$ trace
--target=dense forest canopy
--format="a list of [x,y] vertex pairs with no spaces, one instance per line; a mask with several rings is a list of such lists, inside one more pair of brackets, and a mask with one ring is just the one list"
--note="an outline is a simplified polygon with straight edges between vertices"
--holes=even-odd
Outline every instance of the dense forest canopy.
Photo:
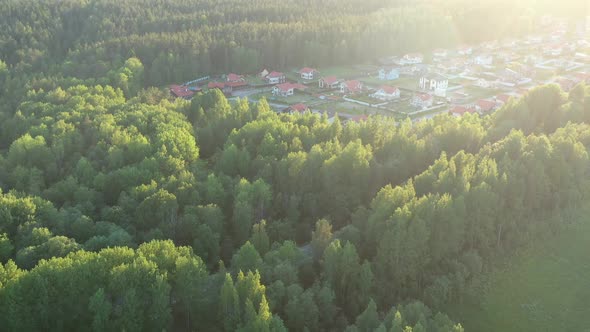
[[[215,331],[339,331],[460,332],[464,328],[444,314],[446,304],[467,296],[465,287],[493,269],[496,258],[508,256],[539,238],[549,238],[570,222],[573,213],[587,204],[590,163],[590,88],[582,83],[566,94],[556,85],[537,87],[488,116],[469,114],[459,118],[443,115],[413,123],[380,116],[346,124],[310,112],[300,115],[276,114],[264,99],[254,103],[244,99],[230,101],[217,89],[199,93],[191,100],[173,99],[156,86],[224,70],[254,71],[263,66],[281,67],[369,61],[375,57],[527,33],[550,5],[542,4],[531,10],[526,2],[511,3],[512,10],[503,10],[497,2],[345,0],[312,1],[232,0],[151,1],[69,0],[59,2],[10,0],[0,3],[0,293],[0,331],[61,331],[65,330],[126,331],[198,330]],[[481,24],[483,14],[496,24]]]

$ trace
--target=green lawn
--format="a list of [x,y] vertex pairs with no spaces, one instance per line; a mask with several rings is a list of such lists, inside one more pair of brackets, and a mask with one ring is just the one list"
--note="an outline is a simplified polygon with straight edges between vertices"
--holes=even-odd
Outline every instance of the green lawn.
[[489,332],[568,331],[581,332],[590,331],[590,225],[589,218],[584,218],[584,222],[564,231],[560,235],[522,253],[510,260],[509,268],[489,275],[488,292],[476,303],[467,303],[448,307],[451,316],[462,323],[467,331]]
[[269,101],[274,101],[280,103],[290,104],[303,103],[311,102],[317,99],[307,94],[299,93],[296,92],[294,95],[286,97],[275,96],[270,92],[266,92],[264,93],[259,93],[251,96],[251,99],[258,100],[264,97]]
[[374,77],[367,77],[359,79],[364,83],[374,87],[378,87],[382,85],[388,85],[402,88],[411,89],[417,89],[418,87],[419,77],[414,77],[402,76],[395,80],[389,81],[381,80],[376,76]]
[[463,92],[464,92],[470,95],[467,97],[468,101],[472,102],[476,101],[480,99],[484,99],[489,98],[498,94],[502,92],[501,90],[489,89],[473,86],[467,86],[463,88]]

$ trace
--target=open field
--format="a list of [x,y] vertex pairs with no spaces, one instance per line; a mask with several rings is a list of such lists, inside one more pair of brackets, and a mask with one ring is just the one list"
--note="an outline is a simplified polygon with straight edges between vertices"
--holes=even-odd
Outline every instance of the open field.
[[418,89],[418,84],[419,78],[417,77],[401,76],[400,78],[391,81],[381,80],[376,76],[371,76],[373,77],[368,77],[362,78],[359,80],[366,84],[373,87],[378,87],[382,85],[388,85],[408,89]]
[[490,275],[488,291],[480,300],[448,307],[449,311],[456,320],[463,323],[466,331],[494,332],[573,331],[579,332],[590,331],[590,258],[588,254],[590,250],[590,220],[584,217],[584,222],[564,231],[556,237],[524,252],[509,261],[509,268]]

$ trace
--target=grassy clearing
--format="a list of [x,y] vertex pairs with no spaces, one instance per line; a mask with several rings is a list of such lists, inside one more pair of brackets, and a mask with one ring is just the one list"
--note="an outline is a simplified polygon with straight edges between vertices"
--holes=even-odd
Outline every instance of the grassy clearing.
[[467,331],[495,332],[560,331],[590,331],[590,255],[590,222],[586,216],[584,222],[564,231],[556,237],[524,252],[510,260],[509,268],[490,275],[488,291],[477,303],[473,302],[450,306],[448,311],[457,320],[463,323]]

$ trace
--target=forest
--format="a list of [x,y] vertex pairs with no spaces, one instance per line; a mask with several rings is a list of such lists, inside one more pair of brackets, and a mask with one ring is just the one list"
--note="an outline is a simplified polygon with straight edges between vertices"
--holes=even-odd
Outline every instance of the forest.
[[[452,11],[467,40],[499,38],[494,27],[469,36],[474,13],[494,7],[488,1],[454,10],[466,2],[453,1],[439,7],[426,2],[368,0],[276,2],[271,0],[177,1],[118,1],[102,0],[47,2],[10,0],[0,3],[0,269],[0,331],[328,331],[461,332],[464,326],[445,315],[446,304],[463,300],[473,288],[466,287],[493,270],[499,257],[509,257],[532,243],[557,235],[589,201],[590,88],[581,83],[566,94],[556,85],[539,86],[490,115],[440,116],[417,122],[374,116],[363,122],[341,123],[316,114],[291,115],[275,113],[266,101],[229,100],[217,89],[198,94],[191,100],[173,99],[160,86],[198,72],[205,74],[240,68],[245,72],[263,65],[282,66],[333,61],[347,63],[390,52],[418,50],[459,41],[445,29],[429,30]],[[517,10],[506,13],[497,9],[486,16],[508,20],[513,14],[521,24],[509,33],[527,32],[537,15],[524,16]],[[385,38],[363,38],[363,34]]]

